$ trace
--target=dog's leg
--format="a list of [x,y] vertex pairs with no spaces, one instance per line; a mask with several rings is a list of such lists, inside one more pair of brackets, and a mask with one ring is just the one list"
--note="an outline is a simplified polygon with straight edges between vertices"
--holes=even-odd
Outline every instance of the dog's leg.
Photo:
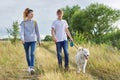
[[87,61],[85,61],[85,63],[83,65],[83,73],[85,73],[86,65],[87,65]]
[[77,73],[81,73],[79,72],[81,71],[80,64],[77,64]]

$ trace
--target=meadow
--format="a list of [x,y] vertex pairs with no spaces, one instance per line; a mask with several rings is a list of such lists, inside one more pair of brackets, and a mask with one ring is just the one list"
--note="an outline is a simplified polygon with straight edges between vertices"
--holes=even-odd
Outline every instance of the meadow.
[[52,42],[42,42],[42,44],[39,48],[37,45],[35,56],[35,68],[36,72],[35,75],[31,75],[26,71],[27,69],[27,65],[25,57],[24,49],[21,43],[19,43],[15,46],[10,43],[11,42],[1,41],[0,44],[0,80],[120,80],[120,51],[119,51],[115,48],[112,47],[105,44],[102,44],[98,45],[89,43],[85,44],[81,44],[78,46],[82,46],[88,48],[89,48],[90,52],[89,60],[87,65],[86,72],[85,74],[81,72],[82,73],[78,74],[76,72],[75,55],[77,51],[76,48],[72,47],[69,47],[70,61],[70,71],[68,72],[60,71],[58,68],[56,54],[56,48],[54,43]]

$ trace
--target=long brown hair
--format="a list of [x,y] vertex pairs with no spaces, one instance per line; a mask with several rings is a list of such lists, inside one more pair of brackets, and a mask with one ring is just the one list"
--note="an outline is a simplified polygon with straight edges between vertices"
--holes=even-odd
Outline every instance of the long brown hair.
[[26,8],[23,14],[23,18],[25,21],[29,13],[33,12],[33,10],[28,8]]

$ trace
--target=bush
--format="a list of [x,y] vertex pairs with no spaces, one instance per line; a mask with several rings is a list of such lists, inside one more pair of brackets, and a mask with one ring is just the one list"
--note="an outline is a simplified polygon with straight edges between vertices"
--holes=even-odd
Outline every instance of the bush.
[[46,35],[45,39],[42,41],[52,41],[52,36],[48,35]]
[[120,48],[120,30],[119,29],[117,30],[107,34],[102,37],[102,43],[108,43],[108,42],[113,46],[118,48],[119,50]]
[[73,37],[76,44],[86,43],[85,42],[87,41],[83,34],[76,32],[74,37]]

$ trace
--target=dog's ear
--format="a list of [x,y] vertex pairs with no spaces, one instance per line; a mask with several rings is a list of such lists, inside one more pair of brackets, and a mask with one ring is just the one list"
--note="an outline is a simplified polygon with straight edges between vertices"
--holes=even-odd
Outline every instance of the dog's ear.
[[89,47],[86,48],[89,50]]
[[78,51],[81,51],[80,47],[79,49],[78,47]]
[[83,52],[83,47],[82,50]]
[[83,48],[81,47],[79,47],[78,51],[83,51]]

